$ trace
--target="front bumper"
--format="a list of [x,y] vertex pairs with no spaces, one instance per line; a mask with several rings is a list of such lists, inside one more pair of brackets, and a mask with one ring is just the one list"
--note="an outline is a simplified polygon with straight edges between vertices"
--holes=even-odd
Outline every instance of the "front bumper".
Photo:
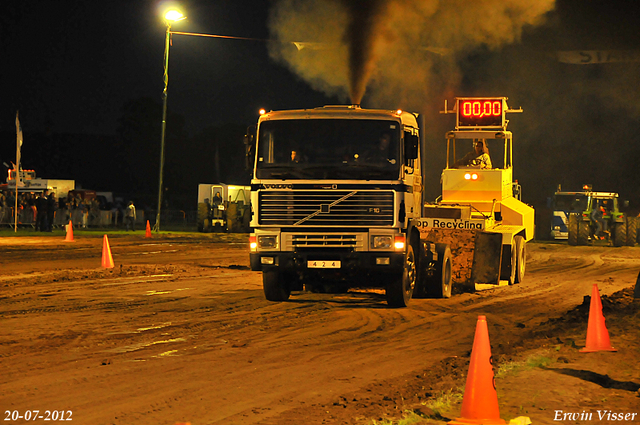
[[[356,274],[364,272],[397,272],[402,270],[404,265],[404,253],[398,252],[326,252],[320,251],[288,252],[270,252],[250,253],[251,270],[255,271],[275,269],[286,271],[306,271],[349,274]],[[308,268],[308,261],[340,261],[341,266],[339,269],[333,268]],[[269,264],[265,264],[262,258],[269,259]]]

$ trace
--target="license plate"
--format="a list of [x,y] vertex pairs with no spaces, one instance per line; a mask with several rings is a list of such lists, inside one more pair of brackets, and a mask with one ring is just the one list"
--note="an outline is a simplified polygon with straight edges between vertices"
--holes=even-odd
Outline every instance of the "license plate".
[[308,261],[308,268],[340,268],[341,266],[341,261]]

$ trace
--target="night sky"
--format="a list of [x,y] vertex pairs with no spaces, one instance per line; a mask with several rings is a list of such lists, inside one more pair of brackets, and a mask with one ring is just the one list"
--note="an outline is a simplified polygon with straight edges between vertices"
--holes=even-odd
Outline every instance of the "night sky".
[[[188,19],[175,24],[172,30],[252,38],[256,40],[236,40],[174,35],[170,52],[166,181],[169,206],[194,208],[198,183],[220,180],[230,183],[246,182],[242,152],[242,134],[257,119],[257,110],[304,108],[350,102],[354,97],[354,75],[363,85],[362,107],[401,108],[425,114],[428,125],[424,132],[428,148],[427,197],[433,199],[439,194],[439,177],[444,161],[445,132],[452,129],[453,117],[439,114],[445,100],[460,96],[509,96],[509,107],[523,107],[524,113],[510,116],[509,128],[514,134],[514,176],[523,186],[524,201],[541,208],[559,183],[565,190],[576,190],[588,182],[597,190],[618,192],[634,206],[640,198],[640,131],[640,9],[634,1],[544,0],[457,1],[413,0],[191,0],[180,4]],[[152,204],[157,195],[165,24],[160,17],[161,1],[121,1],[97,2],[78,0],[39,1],[25,0],[6,5],[0,18],[0,53],[3,59],[0,106],[0,160],[15,161],[15,112],[19,110],[24,133],[23,164],[45,178],[71,178],[84,187],[114,191]],[[370,62],[353,65],[339,45],[352,35],[374,33]],[[320,49],[296,49],[291,41],[314,43]],[[364,10],[378,11],[381,18],[357,12]],[[374,26],[361,28],[357,25],[370,19]],[[350,27],[344,9],[353,13]],[[221,158],[215,168],[216,148]]]

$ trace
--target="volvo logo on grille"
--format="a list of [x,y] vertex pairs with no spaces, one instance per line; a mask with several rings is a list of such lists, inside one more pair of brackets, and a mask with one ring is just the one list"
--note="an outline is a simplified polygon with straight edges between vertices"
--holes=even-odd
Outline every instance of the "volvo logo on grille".
[[321,208],[320,212],[323,213],[329,213],[330,211],[330,204],[321,204]]

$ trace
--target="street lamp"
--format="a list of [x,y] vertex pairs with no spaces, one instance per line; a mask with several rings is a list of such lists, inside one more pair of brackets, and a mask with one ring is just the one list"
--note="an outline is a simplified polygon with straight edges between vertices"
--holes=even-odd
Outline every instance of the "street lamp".
[[161,137],[160,163],[159,176],[158,204],[156,221],[154,225],[154,231],[158,232],[160,229],[160,219],[162,199],[163,179],[164,157],[165,134],[166,128],[167,101],[168,87],[168,73],[169,53],[171,30],[172,23],[186,19],[186,17],[180,12],[174,9],[171,9],[165,13],[166,32],[164,56],[164,79],[163,102],[162,124]]

